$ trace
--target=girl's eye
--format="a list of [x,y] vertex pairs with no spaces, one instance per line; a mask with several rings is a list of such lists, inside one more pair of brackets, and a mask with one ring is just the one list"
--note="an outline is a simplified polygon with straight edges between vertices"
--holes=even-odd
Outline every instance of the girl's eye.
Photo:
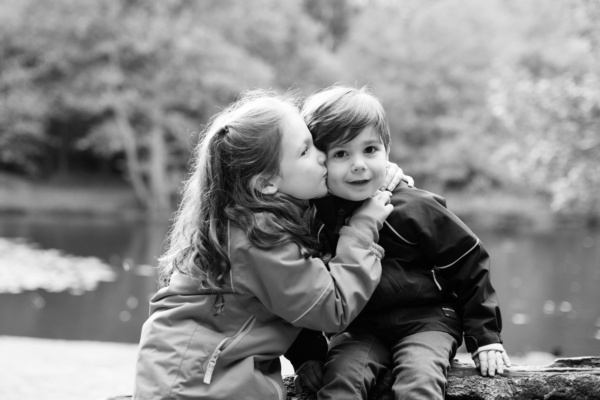
[[305,147],[301,154],[301,156],[305,156],[308,152],[308,147]]

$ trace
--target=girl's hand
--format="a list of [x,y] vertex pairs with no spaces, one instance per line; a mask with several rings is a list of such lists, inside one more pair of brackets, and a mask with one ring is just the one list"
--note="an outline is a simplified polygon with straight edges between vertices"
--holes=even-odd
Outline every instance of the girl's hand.
[[396,164],[388,161],[387,166],[387,174],[384,182],[380,190],[386,190],[393,191],[398,185],[402,181],[406,182],[409,187],[414,187],[414,181],[412,177],[405,175],[400,167]]
[[356,226],[356,223],[363,223],[359,220],[375,220],[377,226],[377,230],[381,229],[386,219],[393,210],[393,206],[390,202],[391,192],[388,191],[378,192],[370,198],[364,201],[358,209],[356,209],[350,219]]

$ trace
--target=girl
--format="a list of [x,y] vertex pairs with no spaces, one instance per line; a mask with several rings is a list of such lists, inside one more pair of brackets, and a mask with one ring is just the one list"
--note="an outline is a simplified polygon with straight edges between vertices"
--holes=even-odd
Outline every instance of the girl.
[[291,98],[263,92],[250,92],[212,120],[197,147],[192,175],[185,185],[183,198],[171,232],[166,253],[160,259],[161,288],[151,300],[149,320],[143,326],[138,356],[134,399],[285,399],[286,393],[281,377],[279,358],[289,347],[303,327],[332,332],[345,328],[366,303],[380,279],[382,250],[377,244],[378,232],[390,211],[389,192],[378,193],[357,210],[341,230],[335,258],[325,265],[319,255],[309,199],[327,195],[325,155],[314,147],[311,136]]

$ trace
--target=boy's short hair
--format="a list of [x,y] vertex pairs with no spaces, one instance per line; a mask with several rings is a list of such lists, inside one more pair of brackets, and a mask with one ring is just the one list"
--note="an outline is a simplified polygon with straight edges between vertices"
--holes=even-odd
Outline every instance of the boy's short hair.
[[371,92],[369,88],[365,86],[359,89],[353,87],[337,84],[314,94],[306,99],[301,110],[301,114],[312,135],[315,146],[322,151],[327,151],[333,144],[347,143],[360,134],[365,127],[372,125],[385,147],[389,152],[390,140],[390,127],[384,109],[380,102]]

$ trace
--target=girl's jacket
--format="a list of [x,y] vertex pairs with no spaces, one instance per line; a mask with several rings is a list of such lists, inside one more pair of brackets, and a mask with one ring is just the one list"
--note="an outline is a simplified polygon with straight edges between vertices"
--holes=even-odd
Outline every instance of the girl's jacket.
[[143,326],[137,360],[134,399],[286,399],[286,391],[282,381],[279,359],[288,349],[303,327],[331,332],[345,329],[366,303],[380,280],[382,249],[376,243],[381,222],[361,217],[358,226],[350,219],[349,225],[342,228],[335,258],[331,259],[327,267],[320,259],[303,257],[298,246],[292,243],[266,250],[251,245],[240,228],[230,222],[228,237],[231,270],[222,312],[215,313],[215,294],[199,288],[199,282],[178,272],[173,274],[169,286],[159,290],[151,300],[149,318]]

